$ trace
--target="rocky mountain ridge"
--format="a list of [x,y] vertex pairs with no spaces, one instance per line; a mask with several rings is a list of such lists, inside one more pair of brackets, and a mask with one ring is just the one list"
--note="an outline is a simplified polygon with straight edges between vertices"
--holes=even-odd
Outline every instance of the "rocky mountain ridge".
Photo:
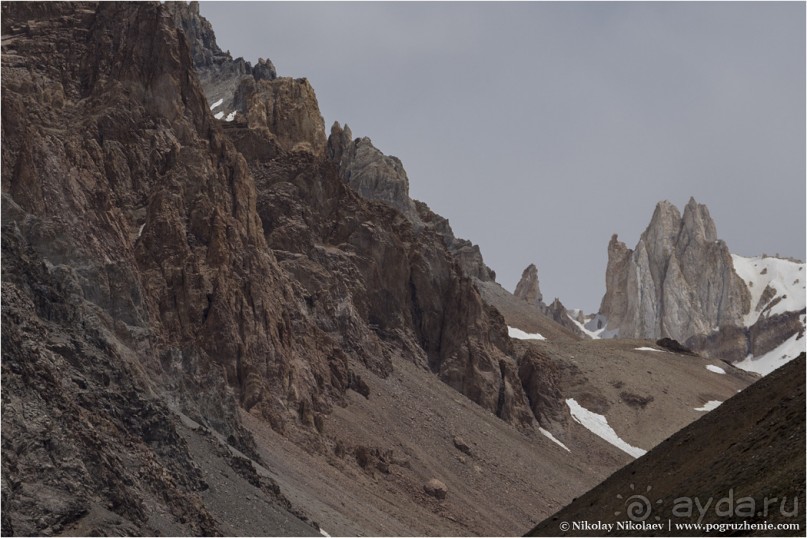
[[[635,342],[582,342],[577,334],[500,288],[475,245],[455,237],[447,221],[410,197],[402,165],[337,125],[328,140],[313,89],[305,79],[279,78],[268,60],[253,66],[220,50],[197,4],[4,3],[2,22],[3,461],[3,534],[311,534],[330,522],[342,533],[380,534],[392,523],[402,533],[512,532],[536,508],[525,493],[541,489],[543,515],[627,461],[630,457],[571,419],[567,398],[611,420],[630,442],[648,447],[672,432],[645,418],[666,412],[665,428],[679,428],[697,416],[692,409],[707,397],[725,398],[754,380],[736,368],[715,376],[698,356],[646,357]],[[547,341],[519,341],[508,336],[509,326],[541,333]],[[649,400],[646,380],[635,378],[636,365],[659,374],[650,386],[661,395]],[[437,500],[422,489],[435,478],[448,487],[447,497]],[[623,379],[605,379],[598,371],[605,360]]]

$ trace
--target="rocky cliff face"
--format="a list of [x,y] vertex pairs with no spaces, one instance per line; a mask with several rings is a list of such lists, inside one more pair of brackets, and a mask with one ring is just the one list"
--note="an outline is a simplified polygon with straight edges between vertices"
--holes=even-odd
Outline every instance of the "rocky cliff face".
[[[257,458],[252,438],[241,425],[239,413],[247,412],[312,450],[332,450],[321,429],[334,405],[343,403],[348,389],[372,398],[356,367],[384,377],[399,359],[417,363],[479,405],[516,426],[529,428],[533,418],[504,322],[497,311],[483,303],[472,277],[492,278],[475,249],[452,237],[448,224],[422,206],[415,206],[424,225],[391,207],[363,199],[342,181],[341,168],[325,158],[325,137],[315,95],[307,81],[277,78],[265,60],[254,68],[221,52],[194,4],[3,4],[2,152],[3,272],[3,427],[3,532],[55,533],[103,509],[124,519],[93,532],[155,532],[151,507],[159,507],[175,533],[212,534],[221,532],[200,499],[205,485],[176,431],[180,412],[243,453]],[[231,103],[237,113],[233,121],[217,121],[209,101],[214,98]],[[359,143],[355,158],[379,157]],[[43,478],[42,465],[55,470]],[[362,169],[352,160],[345,170]]]
[[609,245],[609,258],[606,278],[607,290],[599,312],[608,318],[608,330],[618,329],[620,337],[653,338],[668,337],[682,341],[696,334],[706,334],[719,327],[741,324],[743,316],[750,310],[750,296],[744,284],[734,272],[730,254],[725,243],[717,239],[716,229],[706,207],[690,199],[682,216],[670,202],[659,202],[650,224],[643,233],[635,249],[630,250],[614,236]]

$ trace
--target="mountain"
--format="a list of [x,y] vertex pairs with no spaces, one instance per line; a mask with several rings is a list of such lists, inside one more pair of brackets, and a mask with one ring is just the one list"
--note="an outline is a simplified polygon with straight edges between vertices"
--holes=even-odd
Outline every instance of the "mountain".
[[609,244],[606,278],[606,291],[599,312],[608,319],[608,329],[619,329],[620,336],[630,338],[672,338],[683,342],[692,335],[707,333],[720,326],[738,324],[750,307],[750,296],[744,284],[732,269],[732,261],[727,245],[717,238],[716,228],[706,207],[690,199],[682,216],[672,204],[663,201],[658,204],[648,227],[642,234],[635,250],[630,250],[614,236]]
[[591,341],[555,319],[564,309],[558,300],[549,314],[500,287],[475,244],[455,236],[447,220],[410,197],[404,165],[337,123],[327,139],[315,91],[307,79],[278,76],[269,59],[252,64],[221,50],[195,3],[11,3],[2,4],[2,531],[9,535],[99,534],[252,535],[512,534],[529,527],[702,414],[711,401],[724,401],[759,378],[718,360],[668,352],[646,340]]
[[[644,456],[621,469],[600,484],[533,528],[527,536],[558,536],[561,523],[590,522],[591,528],[574,527],[569,534],[577,536],[619,535],[624,536],[639,534],[649,536],[700,535],[707,531],[706,524],[713,525],[712,532],[718,532],[718,525],[730,523],[763,526],[722,530],[736,535],[795,536],[803,534],[805,519],[802,502],[805,494],[805,355],[803,351],[800,356],[722,404],[715,410],[670,437]],[[616,527],[618,521],[639,525],[633,530]],[[610,531],[596,524],[614,525]],[[776,525],[799,525],[789,529]],[[660,528],[649,528],[647,524],[657,524]]]
[[805,279],[803,262],[769,257],[747,258],[731,254],[726,244],[717,238],[716,227],[706,207],[691,198],[681,215],[676,207],[665,201],[658,204],[651,220],[634,250],[629,249],[614,235],[609,243],[606,289],[597,318],[588,324],[589,331],[605,331],[607,335],[631,338],[672,338],[707,356],[725,359],[754,372],[767,373],[804,350]]

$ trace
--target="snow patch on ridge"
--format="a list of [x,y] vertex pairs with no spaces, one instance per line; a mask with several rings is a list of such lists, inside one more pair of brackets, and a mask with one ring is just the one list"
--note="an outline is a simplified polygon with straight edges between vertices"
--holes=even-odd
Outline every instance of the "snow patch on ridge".
[[223,98],[218,100],[210,106],[210,110],[212,111],[223,103],[224,99]]
[[604,440],[632,456],[637,458],[645,454],[646,450],[633,446],[622,440],[608,424],[606,417],[592,412],[582,407],[573,399],[567,399],[566,401],[573,419],[590,431]]
[[708,365],[707,364],[706,369],[714,373],[725,375],[726,371],[724,369],[714,365]]
[[656,349],[651,347],[647,347],[643,346],[644,347],[640,347],[634,348],[635,350],[644,351],[665,352],[662,350]]
[[[745,326],[751,326],[761,317],[765,317],[790,311],[799,311],[805,308],[805,290],[807,290],[807,277],[805,269],[806,264],[774,257],[745,257],[731,254],[735,271],[745,283],[751,296],[750,309],[744,320]],[[761,297],[768,286],[775,290],[775,295],[757,309]]]
[[510,337],[522,340],[546,340],[546,338],[539,333],[527,333],[519,329],[508,326],[508,333]]

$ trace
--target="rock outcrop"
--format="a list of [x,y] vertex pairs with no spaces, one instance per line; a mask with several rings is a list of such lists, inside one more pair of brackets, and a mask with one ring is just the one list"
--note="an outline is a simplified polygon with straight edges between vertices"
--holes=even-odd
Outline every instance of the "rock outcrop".
[[523,272],[514,292],[515,296],[531,304],[543,306],[543,297],[540,290],[537,268],[534,264],[530,264]]
[[353,139],[351,130],[346,124],[343,129],[336,121],[331,129],[328,145],[328,158],[339,166],[339,172],[342,177],[358,194],[367,199],[382,201],[397,209],[415,224],[421,221],[414,203],[409,194],[409,180],[400,160],[393,156],[387,156],[373,146],[372,141],[366,137]]
[[412,223],[416,230],[426,227],[441,236],[444,243],[456,260],[465,275],[484,282],[495,281],[495,273],[484,262],[479,247],[469,241],[456,237],[447,219],[435,213],[424,203],[409,197],[409,180],[400,160],[393,156],[387,156],[374,147],[370,139],[366,137],[353,139],[351,130],[346,124],[343,129],[337,121],[332,127],[327,146],[327,157],[338,166],[340,175],[344,181],[363,198],[382,202],[398,210]]
[[667,201],[658,203],[650,224],[643,233],[635,249],[630,250],[614,236],[608,246],[609,259],[606,277],[607,290],[599,312],[608,319],[608,330],[618,329],[621,338],[652,338],[669,337],[683,342],[695,334],[706,334],[719,327],[741,324],[744,315],[750,309],[750,297],[745,285],[733,269],[732,260],[726,244],[717,238],[716,229],[706,207],[691,198],[682,215]]

